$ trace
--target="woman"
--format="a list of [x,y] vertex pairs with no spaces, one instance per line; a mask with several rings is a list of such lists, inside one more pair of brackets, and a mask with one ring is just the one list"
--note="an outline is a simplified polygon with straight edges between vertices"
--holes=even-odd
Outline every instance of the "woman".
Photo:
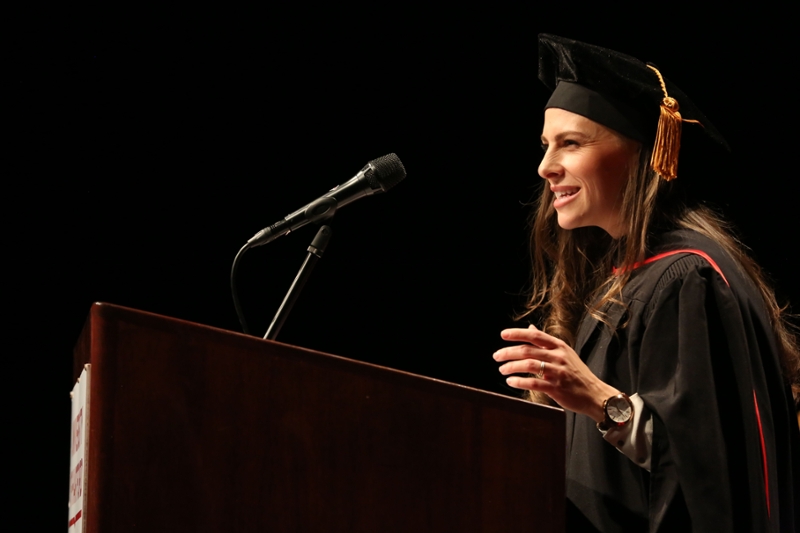
[[798,346],[758,268],[712,212],[682,199],[675,180],[682,122],[688,122],[708,140],[724,145],[724,140],[684,94],[653,67],[616,52],[553,36],[541,35],[539,78],[554,91],[546,108],[542,140],[545,153],[538,172],[546,181],[533,223],[532,244],[534,284],[526,315],[542,319],[543,328],[503,330],[502,338],[515,344],[495,353],[510,386],[529,391],[533,400],[552,399],[567,411],[567,469],[568,529],[580,531],[740,531],[795,531],[800,440],[789,385],[798,382]]

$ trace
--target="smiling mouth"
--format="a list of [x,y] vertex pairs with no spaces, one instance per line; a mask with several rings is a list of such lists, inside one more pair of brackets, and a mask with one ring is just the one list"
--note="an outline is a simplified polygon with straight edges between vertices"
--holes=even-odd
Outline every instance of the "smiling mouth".
[[559,199],[571,196],[575,194],[580,190],[578,189],[573,189],[575,190],[568,191],[554,192],[555,198],[555,199]]

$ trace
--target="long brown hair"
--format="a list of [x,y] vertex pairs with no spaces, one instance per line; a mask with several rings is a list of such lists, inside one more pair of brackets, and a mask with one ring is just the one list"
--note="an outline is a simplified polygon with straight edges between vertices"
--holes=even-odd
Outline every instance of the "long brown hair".
[[[609,305],[624,305],[620,298],[623,289],[629,280],[635,263],[644,260],[648,254],[648,235],[657,228],[691,229],[717,242],[742,268],[759,290],[770,318],[781,355],[784,376],[797,395],[800,391],[800,351],[795,330],[784,311],[777,303],[773,292],[760,267],[747,253],[743,244],[735,237],[730,225],[711,209],[702,205],[690,206],[679,198],[673,182],[667,182],[649,168],[650,151],[642,148],[628,167],[629,178],[626,182],[620,202],[620,216],[625,226],[624,237],[614,240],[601,228],[589,227],[566,230],[559,228],[550,187],[543,186],[537,208],[532,212],[530,245],[532,268],[532,281],[530,295],[525,308],[518,318],[528,317],[541,323],[544,331],[573,345],[580,320],[587,313],[608,324],[603,309]],[[535,401],[551,404],[550,400],[536,393],[529,395]],[[612,275],[614,265],[621,268],[621,275]]]

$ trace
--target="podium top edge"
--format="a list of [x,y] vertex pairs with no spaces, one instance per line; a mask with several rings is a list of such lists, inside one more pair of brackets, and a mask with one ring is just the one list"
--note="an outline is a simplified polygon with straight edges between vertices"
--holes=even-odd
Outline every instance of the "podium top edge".
[[526,400],[440,379],[380,365],[373,363],[272,340],[268,340],[246,334],[147,311],[105,302],[97,301],[92,304],[87,321],[87,326],[97,320],[101,321],[122,319],[150,324],[169,323],[182,328],[189,328],[206,332],[211,335],[228,337],[254,346],[272,345],[283,350],[297,351],[307,357],[325,360],[334,360],[342,364],[353,365],[376,372],[383,373],[387,372],[404,379],[419,380],[435,386],[442,386],[451,390],[459,390],[469,395],[476,394],[492,397],[497,401],[505,402],[507,406],[514,405],[518,408],[527,409],[542,409],[563,414],[563,408],[533,403]]

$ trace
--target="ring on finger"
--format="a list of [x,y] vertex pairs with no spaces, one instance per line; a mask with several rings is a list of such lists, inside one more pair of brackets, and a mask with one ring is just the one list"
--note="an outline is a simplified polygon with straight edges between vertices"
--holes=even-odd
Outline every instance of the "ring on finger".
[[543,361],[540,362],[540,367],[539,372],[534,376],[538,379],[544,379],[545,364],[547,364]]

